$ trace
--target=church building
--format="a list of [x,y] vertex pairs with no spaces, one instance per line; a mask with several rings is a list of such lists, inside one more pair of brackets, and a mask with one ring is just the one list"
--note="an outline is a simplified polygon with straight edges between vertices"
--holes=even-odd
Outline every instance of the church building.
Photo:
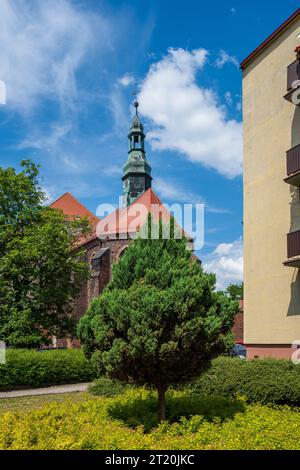
[[70,193],[66,193],[52,203],[51,207],[63,211],[68,217],[87,217],[92,228],[90,235],[81,241],[80,245],[85,251],[91,274],[89,279],[82,287],[80,295],[75,303],[74,314],[78,319],[84,315],[92,299],[99,296],[112,277],[112,264],[117,263],[135,235],[148,219],[148,214],[151,214],[153,221],[157,222],[161,219],[164,223],[169,223],[171,215],[152,189],[152,183],[151,168],[147,160],[145,150],[145,135],[138,111],[138,102],[134,102],[135,112],[128,134],[128,158],[123,168],[122,183],[123,187],[122,194],[123,205],[114,212],[101,220],[85,207]]

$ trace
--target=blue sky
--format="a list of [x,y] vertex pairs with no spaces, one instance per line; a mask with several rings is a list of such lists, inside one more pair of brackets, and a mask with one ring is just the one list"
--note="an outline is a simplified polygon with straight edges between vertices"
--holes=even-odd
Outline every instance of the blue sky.
[[41,165],[42,184],[51,201],[69,190],[95,213],[98,204],[110,202],[117,204],[121,189],[121,169],[127,157],[127,132],[131,116],[132,91],[136,86],[139,94],[140,109],[147,133],[147,155],[152,168],[155,190],[165,203],[205,202],[205,247],[198,253],[206,268],[217,272],[219,288],[242,279],[242,140],[241,75],[238,64],[299,6],[298,1],[288,0],[284,2],[223,0],[208,2],[196,0],[110,0],[0,0],[0,79],[5,81],[7,89],[7,104],[0,107],[0,165],[17,167],[22,159],[30,158]]

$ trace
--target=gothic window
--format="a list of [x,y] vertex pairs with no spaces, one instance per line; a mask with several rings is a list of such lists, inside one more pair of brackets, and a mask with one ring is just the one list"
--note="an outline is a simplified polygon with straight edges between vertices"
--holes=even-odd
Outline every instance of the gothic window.
[[129,246],[126,246],[122,248],[121,249],[118,254],[117,257],[117,261],[119,261],[121,259],[128,247]]
[[100,271],[101,263],[101,259],[97,257],[96,258],[96,253],[93,253],[92,257],[91,262],[92,271]]

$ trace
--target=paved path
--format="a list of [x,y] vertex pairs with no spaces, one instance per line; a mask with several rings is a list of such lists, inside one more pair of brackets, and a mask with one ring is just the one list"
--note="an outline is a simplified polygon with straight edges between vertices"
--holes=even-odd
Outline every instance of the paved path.
[[46,395],[55,394],[59,394],[75,392],[83,392],[88,390],[89,383],[83,383],[79,384],[73,384],[69,385],[53,386],[44,388],[32,389],[23,390],[19,390],[4,392],[0,392],[0,399],[21,397],[30,396]]

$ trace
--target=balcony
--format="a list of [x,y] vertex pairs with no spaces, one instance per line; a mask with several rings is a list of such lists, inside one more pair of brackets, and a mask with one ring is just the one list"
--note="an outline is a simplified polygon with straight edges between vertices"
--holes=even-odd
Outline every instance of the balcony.
[[295,88],[295,84],[300,80],[300,62],[298,59],[288,66],[287,71],[287,90],[288,92]]
[[288,101],[296,105],[300,105],[300,60],[298,59],[288,66],[287,71],[287,89],[288,93],[286,94],[284,98]]
[[298,187],[300,187],[300,145],[298,145],[290,149],[287,153],[287,177],[284,181],[289,184]]
[[291,267],[300,268],[300,230],[298,230],[298,231],[287,234],[287,238],[288,260],[284,262],[284,265],[287,266]]

